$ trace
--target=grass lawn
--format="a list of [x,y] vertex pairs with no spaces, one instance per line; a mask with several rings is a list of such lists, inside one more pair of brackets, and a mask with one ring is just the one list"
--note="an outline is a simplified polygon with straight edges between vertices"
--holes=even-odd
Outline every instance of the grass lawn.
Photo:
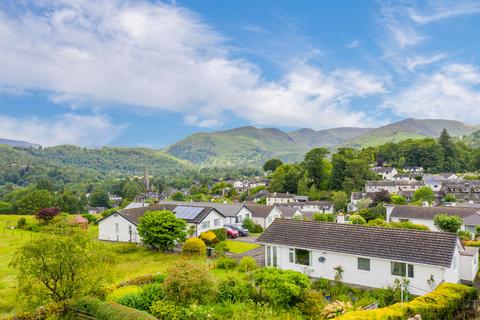
[[257,248],[261,246],[260,245],[251,243],[233,240],[228,240],[224,241],[226,242],[231,252],[234,253],[240,254]]

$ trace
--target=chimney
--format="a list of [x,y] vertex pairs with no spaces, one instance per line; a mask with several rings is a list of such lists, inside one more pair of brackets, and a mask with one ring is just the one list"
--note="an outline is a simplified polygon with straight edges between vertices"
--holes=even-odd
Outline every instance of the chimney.
[[339,213],[337,216],[336,222],[340,224],[344,224],[345,222],[345,218],[343,214],[344,213]]

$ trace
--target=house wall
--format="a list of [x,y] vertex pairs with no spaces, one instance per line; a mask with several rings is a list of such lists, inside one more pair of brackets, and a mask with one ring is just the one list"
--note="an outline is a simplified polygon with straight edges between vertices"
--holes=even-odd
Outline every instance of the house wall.
[[478,261],[478,253],[473,256],[467,256],[461,255],[460,258],[460,266],[461,264],[460,273],[460,279],[464,281],[471,282],[474,280],[478,271],[479,266]]
[[120,215],[115,213],[99,221],[99,240],[112,241],[141,243],[141,240],[139,236],[137,231],[137,227],[132,223]]
[[253,217],[252,215],[252,221],[256,224],[258,224],[263,227],[262,228],[266,229],[266,219],[261,217]]
[[[434,224],[433,220],[427,219],[418,219],[408,218],[394,217],[390,217],[390,221],[398,222],[407,220],[413,223],[417,224],[421,224],[427,226],[430,230],[431,231],[441,231]],[[468,231],[474,234],[475,232],[475,226],[461,224],[463,225],[459,228],[462,230]]]
[[[203,232],[210,230],[224,227],[225,219],[224,217],[215,210],[212,210],[197,226],[196,236]],[[215,226],[215,220],[219,220],[219,224]],[[208,226],[207,226],[203,223],[208,222]]]
[[281,217],[281,213],[274,207],[268,216],[266,217],[265,222],[265,229],[269,227],[272,222],[277,218],[279,218]]
[[[391,261],[375,258],[370,258],[370,271],[357,270],[357,260],[358,256],[329,252],[312,250],[310,256],[311,264],[309,267],[292,263],[289,262],[289,247],[281,246],[277,246],[277,267],[281,269],[289,269],[304,273],[312,277],[334,280],[336,272],[333,267],[340,266],[344,269],[342,282],[369,287],[374,287],[379,288],[394,284],[395,279],[401,279],[401,277],[391,275]],[[409,290],[412,294],[421,295],[431,291],[443,281],[458,283],[460,278],[458,264],[457,269],[411,263],[414,265],[414,278],[409,278],[410,282]],[[434,281],[432,286],[426,281],[433,275]],[[319,261],[319,257],[324,257],[325,261],[323,263]]]
[[266,205],[268,206],[276,204],[286,204],[290,203],[295,202],[293,198],[283,198],[267,197],[266,200]]

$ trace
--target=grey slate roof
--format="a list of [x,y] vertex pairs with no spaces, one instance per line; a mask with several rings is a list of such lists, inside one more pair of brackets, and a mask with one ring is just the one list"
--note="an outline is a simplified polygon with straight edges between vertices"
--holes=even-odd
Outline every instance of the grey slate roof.
[[298,209],[297,207],[289,206],[274,206],[281,212],[281,216],[287,218],[292,218],[294,214]]
[[391,217],[416,219],[433,220],[434,216],[439,214],[456,215],[460,216],[463,220],[464,224],[471,225],[475,225],[480,224],[480,214],[479,210],[474,208],[452,207],[433,207],[411,206],[403,205],[405,206],[394,206],[390,215]]
[[466,246],[464,251],[460,253],[462,254],[460,255],[469,256],[473,256],[478,253],[479,249],[478,247],[474,247]]
[[168,204],[172,204],[190,206],[198,206],[211,207],[215,209],[226,217],[235,217],[239,212],[245,205],[241,203],[227,204],[222,203],[206,202],[199,202],[177,201],[163,201],[159,203]]
[[248,204],[248,202],[245,206],[252,212],[252,217],[265,218],[269,215],[273,208],[273,206],[269,206],[256,204]]
[[455,247],[458,241],[457,235],[453,233],[436,232],[363,226],[322,222],[285,219],[276,219],[258,238],[257,242],[267,244],[274,244],[307,249],[342,253],[375,258],[447,267],[451,266]]

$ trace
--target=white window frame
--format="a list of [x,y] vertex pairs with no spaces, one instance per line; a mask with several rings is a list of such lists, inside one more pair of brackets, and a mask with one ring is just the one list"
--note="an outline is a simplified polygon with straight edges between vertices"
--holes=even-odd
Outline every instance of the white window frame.
[[214,227],[220,227],[221,223],[221,219],[214,219]]
[[[362,257],[357,257],[357,269],[361,271],[370,272],[371,270],[371,259]],[[361,268],[360,263],[360,261],[368,262],[368,270],[367,268],[365,269]]]
[[203,222],[202,222],[200,226],[200,229],[205,230],[205,229],[209,229],[210,227],[210,221],[208,220]]
[[[301,266],[311,266],[312,264],[312,251],[306,249],[296,248],[289,248],[289,261],[292,265],[293,264]],[[309,252],[308,253],[309,258],[308,259],[308,264],[298,263],[297,256],[297,250],[301,250]]]
[[119,233],[120,227],[119,223],[115,223],[115,230],[117,234]]
[[[409,264],[402,262],[395,261],[391,261],[391,275],[394,276],[405,278],[407,277],[410,278],[414,278],[415,274],[414,266],[413,264]],[[405,266],[405,274],[403,275],[395,274],[393,273],[394,269],[394,264],[400,264]],[[410,271],[411,269],[411,273],[410,275]]]

